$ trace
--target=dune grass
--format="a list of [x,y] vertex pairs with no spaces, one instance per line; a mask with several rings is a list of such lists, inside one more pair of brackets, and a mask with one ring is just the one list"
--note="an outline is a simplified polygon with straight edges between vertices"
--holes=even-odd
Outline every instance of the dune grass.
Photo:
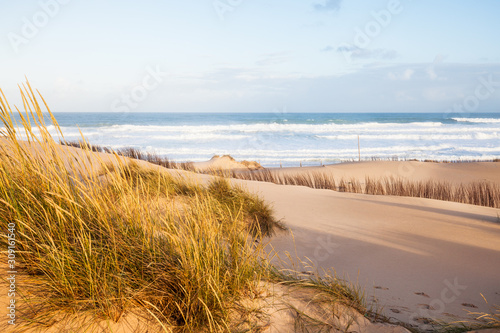
[[260,181],[269,182],[282,185],[290,185],[305,186],[318,189],[328,189],[342,192],[361,193],[375,195],[386,195],[416,197],[463,203],[496,208],[500,208],[500,185],[489,182],[476,182],[468,184],[462,184],[456,185],[445,182],[433,181],[413,181],[405,179],[392,177],[386,177],[379,179],[365,178],[364,184],[355,178],[347,179],[344,178],[336,179],[330,174],[319,172],[300,173],[292,175],[282,174],[268,170],[259,170],[255,171],[233,171],[230,176],[237,179]]
[[[203,327],[211,331],[228,330],[230,312],[236,299],[254,288],[264,273],[262,242],[254,242],[281,226],[272,218],[272,210],[259,198],[229,184],[227,180],[215,180],[206,186],[156,170],[146,169],[115,154],[110,161],[103,161],[88,145],[78,154],[56,143],[49,134],[36,94],[26,84],[21,91],[26,113],[19,112],[20,127],[16,122],[11,108],[2,92],[0,116],[4,126],[0,157],[0,220],[5,224],[15,225],[17,267],[43,281],[43,295],[31,302],[31,313],[22,313],[27,322],[49,325],[56,319],[46,313],[90,311],[95,318],[117,321],[130,309],[141,308],[166,327],[189,331]],[[2,249],[8,248],[5,234],[1,239]],[[53,124],[58,124],[48,109]]]
[[[416,197],[463,203],[496,208],[500,208],[500,186],[489,182],[477,182],[466,184],[454,185],[446,182],[432,181],[414,181],[393,177],[385,177],[378,179],[366,178],[363,184],[356,178],[347,179],[343,178],[337,179],[330,174],[322,172],[313,172],[290,175],[277,173],[267,169],[263,169],[244,171],[215,170],[204,170],[202,173],[245,180],[263,181],[283,185],[305,186],[318,189],[328,189],[341,192],[360,193],[375,195],[387,195]],[[171,169],[181,169],[191,171],[196,171],[191,162],[178,163],[152,153],[144,153],[132,146],[115,151],[118,155],[146,161]],[[109,148],[87,144],[89,149],[98,152],[114,152]],[[75,147],[86,147],[84,142],[62,142],[63,144]],[[453,161],[444,163],[456,163],[479,162],[479,161]],[[438,161],[426,160],[424,161],[438,163]],[[499,162],[499,158],[492,161]],[[373,157],[372,160],[380,160]]]
[[[500,329],[500,305],[495,305],[490,307],[491,309],[489,313],[479,312],[471,312],[470,315],[476,319],[479,323],[479,327],[474,328],[476,329],[483,328],[495,328]],[[487,305],[488,303],[487,299],[482,295],[481,295],[486,303]]]
[[149,152],[145,153],[138,149],[133,147],[127,147],[115,150],[105,146],[89,144],[83,140],[77,141],[70,141],[60,140],[60,144],[72,147],[90,150],[94,152],[115,153],[121,156],[127,157],[135,159],[141,160],[170,169],[180,169],[188,171],[195,171],[192,162],[183,162],[179,163],[171,160],[165,157],[162,157],[157,154]]
[[[242,311],[240,300],[259,292],[259,282],[290,283],[293,272],[279,270],[269,264],[263,238],[284,226],[273,217],[272,209],[260,198],[230,184],[227,179],[214,177],[208,184],[203,184],[150,167],[123,156],[140,157],[136,151],[115,152],[89,145],[82,136],[78,151],[56,143],[47,129],[45,118],[50,117],[60,136],[59,141],[66,142],[46,102],[26,84],[20,88],[25,112],[15,109],[17,121],[13,110],[0,89],[0,119],[4,125],[0,135],[0,218],[1,224],[11,226],[15,235],[16,270],[30,278],[17,287],[27,299],[17,315],[23,326],[19,329],[57,325],[65,317],[82,331],[87,329],[76,313],[89,317],[88,326],[100,321],[118,322],[133,312],[157,324],[156,328],[148,326],[151,331],[232,331],[241,324],[235,321],[235,312]],[[322,278],[318,277],[313,281],[324,290],[326,285],[335,290],[338,281],[326,278],[327,284],[321,284]],[[339,293],[332,302],[340,301],[354,305],[351,298]],[[3,233],[0,242],[3,252],[7,249],[9,238]],[[299,285],[300,279],[293,277],[294,284]],[[96,152],[108,152],[105,157]],[[44,104],[47,113],[41,113]],[[340,290],[350,290],[345,285]]]

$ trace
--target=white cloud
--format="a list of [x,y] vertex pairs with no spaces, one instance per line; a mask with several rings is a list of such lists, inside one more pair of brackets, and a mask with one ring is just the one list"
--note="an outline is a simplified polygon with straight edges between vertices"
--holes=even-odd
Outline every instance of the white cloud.
[[429,78],[429,79],[434,80],[438,79],[439,77],[435,70],[436,66],[441,64],[444,60],[447,57],[441,54],[438,54],[435,58],[433,62],[430,66],[426,68],[426,72]]
[[375,49],[361,48],[354,45],[346,44],[335,48],[329,45],[320,50],[323,52],[327,52],[334,51],[340,53],[349,58],[354,59],[372,59],[391,60],[397,58],[399,55],[396,50],[379,48]]
[[391,72],[388,74],[388,78],[392,80],[402,80],[407,81],[411,79],[415,72],[413,69],[407,69],[403,71],[405,72],[399,73],[395,73]]
[[428,76],[431,80],[434,80],[438,78],[438,76],[435,71],[434,68],[435,67],[430,67],[426,69],[426,72]]
[[410,80],[413,75],[415,72],[415,71],[411,69],[407,69],[403,74],[403,80]]

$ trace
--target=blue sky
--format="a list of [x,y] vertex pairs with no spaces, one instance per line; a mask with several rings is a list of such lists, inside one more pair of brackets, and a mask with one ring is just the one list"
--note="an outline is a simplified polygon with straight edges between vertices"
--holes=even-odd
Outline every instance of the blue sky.
[[500,2],[495,0],[473,1],[398,0],[380,1],[302,0],[194,0],[132,1],[62,0],[18,1],[10,0],[1,2],[0,41],[0,87],[11,97],[17,94],[16,85],[23,82],[25,74],[33,86],[40,90],[55,112],[81,111],[194,112],[271,112],[285,109],[289,112],[451,112],[500,112],[500,45],[498,41]]

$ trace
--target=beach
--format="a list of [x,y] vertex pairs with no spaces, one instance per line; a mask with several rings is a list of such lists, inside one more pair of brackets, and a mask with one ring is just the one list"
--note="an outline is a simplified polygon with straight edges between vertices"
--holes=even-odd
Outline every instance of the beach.
[[[91,187],[98,191],[90,196],[91,204],[114,209],[119,217],[126,209],[125,230],[129,229],[128,223],[139,223],[140,228],[156,228],[157,219],[175,224],[186,218],[186,212],[203,206],[195,198],[209,196],[206,217],[191,224],[195,229],[212,219],[210,213],[227,220],[253,211],[259,214],[245,221],[266,217],[264,237],[257,241],[273,270],[284,272],[278,283],[267,275],[258,283],[259,298],[245,301],[258,306],[267,319],[255,319],[264,332],[287,332],[297,325],[301,313],[341,331],[352,324],[354,332],[385,332],[432,331],[443,325],[457,325],[460,321],[472,327],[481,324],[475,319],[482,314],[498,315],[500,270],[500,165],[496,158],[489,161],[455,161],[379,159],[297,167],[265,167],[256,161],[241,160],[228,155],[216,155],[206,161],[177,163],[153,152],[132,147],[119,149],[80,142],[68,142],[63,145],[52,141],[54,128],[39,125],[31,133],[31,142],[19,140],[10,129],[0,141],[5,167],[37,178],[48,171],[63,190],[60,197],[69,196],[72,205],[80,198],[71,194],[75,185],[86,193]],[[302,286],[307,281],[319,281],[315,288],[324,284],[348,290],[348,298],[326,312],[315,300],[321,293],[318,288],[308,291]],[[120,331],[131,320],[148,328],[151,322],[133,316],[112,324]],[[19,284],[36,285],[37,277],[22,273],[16,278]],[[174,182],[174,194],[162,194],[162,182]],[[53,195],[50,191],[33,201],[36,207]],[[60,208],[64,214],[56,213],[56,219],[72,218],[65,208]],[[7,186],[20,186],[10,180],[10,173],[3,172]],[[99,191],[107,191],[107,183],[118,188],[102,197]],[[108,218],[104,215],[97,217],[105,224],[122,217]],[[337,319],[325,319],[330,311],[342,313]],[[105,204],[116,192],[124,198]],[[8,302],[8,284],[4,284],[3,302]],[[221,231],[210,226],[210,235],[217,235]],[[203,246],[204,242],[197,238],[193,246]],[[14,163],[25,160],[23,169]],[[39,191],[28,182],[29,191]],[[249,212],[241,211],[250,201]],[[143,212],[137,215],[128,205]],[[164,232],[159,229],[153,233],[157,237]],[[80,206],[74,206],[75,214],[79,215]],[[34,238],[41,233],[31,229]],[[212,206],[221,199],[222,206]],[[244,244],[240,251],[250,251]],[[212,255],[202,260],[213,260]]]
[[296,255],[306,262],[310,261],[318,269],[333,269],[341,276],[360,283],[388,317],[393,317],[405,322],[418,322],[418,318],[431,318],[452,321],[467,318],[467,311],[488,311],[490,307],[483,299],[482,294],[492,304],[500,304],[500,292],[498,282],[500,278],[500,269],[497,264],[500,259],[500,228],[497,209],[417,198],[377,196],[345,193],[301,187],[247,182],[246,186],[255,191],[274,204],[277,216],[282,218],[293,234],[280,236],[271,240],[272,247],[284,256],[285,252]]
[[[498,209],[430,199],[349,193],[291,185],[283,185],[234,179],[233,183],[257,194],[273,207],[275,215],[289,230],[279,232],[268,240],[269,251],[277,264],[292,267],[304,273],[328,271],[333,272],[340,278],[358,285],[364,292],[368,305],[382,314],[391,322],[399,322],[425,330],[431,328],[430,323],[438,321],[453,322],[472,319],[468,312],[492,312],[494,304],[500,304],[500,268],[497,263],[500,259],[500,222]],[[366,175],[374,179],[394,175],[414,181],[438,180],[455,184],[479,181],[500,184],[500,162],[449,163],[384,161],[372,162],[345,163],[320,167],[271,169],[273,173],[296,175],[324,172],[340,178],[363,180]],[[199,172],[217,169],[245,171],[246,166],[228,157],[215,157],[209,161],[195,165]],[[78,148],[62,147],[68,156],[77,153],[76,159],[87,160],[90,165],[93,158],[112,161],[116,157],[103,153],[89,155]],[[214,176],[178,170],[164,169],[140,160],[140,165],[206,182]]]
[[[333,269],[338,275],[363,286],[375,306],[380,307],[386,316],[425,326],[426,319],[457,321],[466,319],[469,312],[486,311],[491,310],[491,305],[500,304],[500,268],[497,263],[500,259],[500,230],[499,209],[428,199],[392,196],[381,196],[342,192],[289,185],[280,185],[251,181],[236,181],[241,185],[257,192],[274,206],[276,213],[290,229],[291,233],[274,237],[270,243],[282,258],[288,253],[317,269]],[[382,161],[337,164],[321,167],[271,169],[274,174],[297,176],[320,172],[334,177],[364,181],[365,177],[376,179],[393,176],[415,182],[422,181],[446,182],[455,185],[482,181],[500,185],[500,162],[453,163]]]
[[3,39],[0,96],[0,274],[0,332],[20,333],[500,333],[500,45],[498,41],[500,1],[354,1],[332,0],[288,1],[213,0],[209,1],[86,1],[40,0],[8,2],[0,23]]

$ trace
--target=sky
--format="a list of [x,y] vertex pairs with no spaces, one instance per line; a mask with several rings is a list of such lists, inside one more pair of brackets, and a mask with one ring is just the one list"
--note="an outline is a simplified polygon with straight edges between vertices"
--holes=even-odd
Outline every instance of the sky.
[[44,96],[54,112],[271,112],[279,110],[290,112],[448,112],[459,113],[500,112],[500,45],[498,35],[500,28],[500,1],[404,0],[294,0],[111,0],[107,1],[87,0],[5,0],[0,3],[0,87],[11,101],[18,102],[18,86],[27,80]]

